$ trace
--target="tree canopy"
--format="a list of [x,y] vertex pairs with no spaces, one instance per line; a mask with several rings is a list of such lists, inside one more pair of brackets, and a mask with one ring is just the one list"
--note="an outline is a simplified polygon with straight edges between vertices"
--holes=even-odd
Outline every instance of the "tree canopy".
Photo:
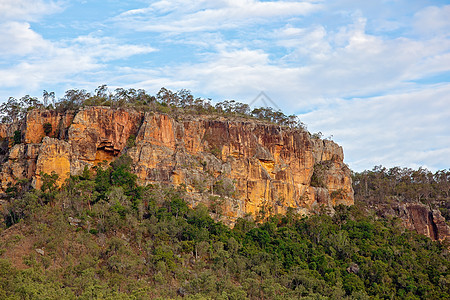
[[261,120],[284,126],[306,129],[306,125],[299,120],[297,116],[293,115],[288,116],[279,110],[275,110],[269,107],[262,107],[251,109],[248,104],[238,102],[234,100],[226,100],[213,105],[211,99],[205,99],[193,96],[189,90],[184,89],[174,92],[164,87],[160,89],[156,95],[147,94],[145,90],[141,89],[129,89],[117,88],[111,92],[106,85],[100,85],[93,93],[82,89],[73,89],[67,90],[62,98],[55,100],[55,93],[44,90],[42,99],[44,104],[40,103],[38,99],[28,96],[28,95],[18,100],[12,97],[6,102],[0,106],[1,123],[7,123],[16,122],[22,120],[30,109],[39,108],[55,109],[60,112],[77,110],[83,107],[90,106],[108,106],[114,108],[126,107],[146,111],[154,111],[176,115],[193,114],[197,114],[222,115],[230,117],[237,117],[252,118]]

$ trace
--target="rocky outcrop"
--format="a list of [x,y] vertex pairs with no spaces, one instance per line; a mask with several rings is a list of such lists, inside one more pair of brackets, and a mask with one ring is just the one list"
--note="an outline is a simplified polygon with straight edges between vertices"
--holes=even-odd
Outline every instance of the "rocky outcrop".
[[[33,143],[41,143],[44,137],[47,136],[62,139],[66,139],[67,135],[67,130],[72,122],[74,116],[74,112],[69,111],[63,114],[53,110],[31,110],[27,115],[25,124],[25,128],[24,143],[28,144]],[[50,132],[46,133],[44,127],[48,124]]]
[[402,200],[394,198],[390,198],[389,201],[380,201],[376,203],[372,203],[371,207],[380,218],[398,218],[401,222],[403,226],[418,233],[426,236],[432,239],[441,241],[450,239],[450,226],[449,226],[439,210],[430,208],[430,206],[417,202],[407,202],[407,200]]
[[[40,174],[56,172],[59,176],[58,183],[62,184],[70,174],[79,174],[86,166],[91,167],[102,162],[110,163],[126,145],[127,141],[131,135],[136,134],[142,119],[142,114],[132,110],[119,109],[113,110],[107,107],[88,107],[76,113],[70,111],[63,114],[46,110],[34,110],[29,112],[26,118],[26,122],[20,126],[24,132],[23,144],[12,146],[8,153],[5,161],[2,166],[2,172],[0,176],[2,190],[21,179],[27,179],[32,181],[34,187],[39,188],[42,184]],[[8,125],[4,131],[9,138],[13,133],[11,128],[16,129],[20,127]],[[47,134],[43,131],[46,123],[50,124],[51,131]]]
[[130,136],[136,134],[142,122],[142,114],[133,110],[120,109],[114,110],[107,107],[91,107],[84,109],[77,113],[69,130],[68,135],[68,139],[72,146],[77,159],[91,163],[97,164],[105,160],[109,162],[121,152],[125,147]]
[[36,188],[40,188],[42,184],[41,174],[44,173],[51,174],[54,172],[59,175],[57,182],[58,185],[62,185],[66,179],[71,175],[71,165],[72,157],[71,144],[65,141],[47,137],[44,137],[43,142],[40,147],[36,165],[36,172],[33,178],[33,186]]
[[[76,113],[59,114],[55,112],[40,110],[31,111],[26,118],[24,143],[10,149],[7,161],[2,165],[1,189],[21,178],[31,179],[35,187],[41,187],[41,173],[57,172],[60,185],[71,174],[79,174],[86,166],[91,167],[103,162],[109,162],[125,151],[134,161],[133,167],[141,184],[164,183],[182,186],[188,191],[192,205],[202,202],[210,206],[217,216],[221,216],[230,222],[249,213],[256,215],[262,210],[268,213],[284,213],[290,207],[302,213],[309,213],[323,205],[331,210],[335,204],[353,205],[353,194],[350,171],[343,161],[343,152],[341,147],[331,141],[312,138],[306,130],[288,128],[249,119],[230,119],[214,116],[179,116],[174,118],[164,114],[149,112],[144,114],[130,109],[111,109],[107,107],[87,107]],[[320,177],[321,185],[312,186],[312,177]],[[51,132],[44,133],[44,123],[51,124]]]
[[18,130],[19,130],[21,124],[19,123],[4,123],[0,124],[0,139],[7,139],[13,137],[15,131]]
[[9,152],[6,160],[1,167],[0,179],[1,189],[2,191],[6,191],[7,188],[18,181],[26,179],[31,180],[36,173],[36,163],[39,153],[40,144],[17,144],[12,147]]
[[[313,140],[306,131],[281,127],[253,120],[229,120],[221,118],[214,119],[202,117],[177,120],[161,114],[147,113],[136,140],[136,146],[128,151],[135,164],[135,170],[141,182],[164,182],[185,186],[188,191],[198,196],[193,199],[194,206],[196,201],[210,202],[209,198],[217,194],[225,198],[222,209],[227,217],[233,219],[251,213],[255,215],[263,208],[273,213],[284,213],[290,207],[306,213],[322,205],[331,207],[336,204],[353,205],[353,192],[351,186],[350,170],[344,165],[342,148],[330,141]],[[317,188],[310,185],[315,163],[329,163],[324,173],[325,188]]]
[[409,203],[398,206],[399,216],[403,221],[404,225],[409,229],[414,230],[419,233],[429,237],[434,240],[444,240],[450,238],[450,227],[446,223],[445,219],[441,214],[439,210],[430,209],[429,207],[423,204],[419,203]]

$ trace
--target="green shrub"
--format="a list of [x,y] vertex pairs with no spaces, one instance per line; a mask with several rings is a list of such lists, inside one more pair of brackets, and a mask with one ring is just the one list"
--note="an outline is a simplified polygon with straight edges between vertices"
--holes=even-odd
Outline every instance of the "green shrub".
[[311,183],[309,184],[313,187],[327,188],[326,187],[326,183],[325,185],[324,178],[325,166],[319,163],[316,163],[314,166],[314,170],[311,179]]
[[48,123],[44,123],[43,126],[44,132],[46,136],[49,136],[52,131],[52,124],[47,122]]
[[232,197],[235,193],[235,187],[233,183],[230,179],[226,178],[224,179],[222,179],[215,182],[213,186],[213,192],[218,195]]
[[214,155],[216,157],[220,159],[222,159],[222,150],[220,146],[220,148],[216,146],[214,146],[210,148],[210,153]]
[[21,142],[22,138],[22,134],[20,130],[16,130],[15,132],[14,130],[13,143],[14,145],[22,143]]
[[346,193],[344,189],[341,188],[337,190],[331,192],[330,197],[333,199],[344,199],[346,195]]
[[130,148],[136,146],[136,136],[133,134],[131,134],[127,140],[127,144],[126,144],[128,148]]

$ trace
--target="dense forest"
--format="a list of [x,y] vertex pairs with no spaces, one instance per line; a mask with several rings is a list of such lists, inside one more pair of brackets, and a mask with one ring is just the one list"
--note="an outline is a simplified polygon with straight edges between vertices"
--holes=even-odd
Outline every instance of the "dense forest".
[[[93,172],[86,169],[81,176],[71,176],[61,188],[56,187],[57,174],[43,174],[44,184],[40,190],[28,190],[22,181],[8,191],[9,204],[3,208],[4,228],[0,233],[0,298],[5,299],[169,299],[422,299],[448,299],[450,295],[450,284],[448,244],[436,242],[405,229],[396,218],[380,219],[367,212],[367,208],[362,201],[351,207],[338,206],[334,215],[330,216],[326,212],[308,217],[299,216],[291,212],[284,216],[277,215],[270,217],[255,216],[239,219],[232,230],[211,218],[206,207],[201,205],[193,209],[189,208],[184,200],[184,189],[161,185],[137,186],[135,175],[130,172],[130,158],[123,155],[110,165],[100,166]],[[381,192],[375,182],[369,181],[371,193]],[[356,180],[355,188],[365,187],[365,182]]]

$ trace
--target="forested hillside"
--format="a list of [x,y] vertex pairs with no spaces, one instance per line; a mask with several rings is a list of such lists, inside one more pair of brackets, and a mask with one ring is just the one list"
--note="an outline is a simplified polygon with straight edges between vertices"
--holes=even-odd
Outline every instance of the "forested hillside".
[[201,205],[192,210],[186,205],[184,189],[161,185],[137,186],[135,175],[130,172],[130,159],[125,155],[111,164],[98,167],[95,173],[86,169],[81,176],[71,176],[59,190],[56,185],[57,175],[43,174],[43,184],[40,190],[27,191],[19,184],[9,191],[10,204],[4,207],[4,227],[0,233],[0,298],[5,299],[144,299],[153,298],[168,299],[377,299],[448,299],[450,295],[450,284],[448,244],[439,243],[405,229],[397,218],[378,218],[359,202],[351,207],[339,206],[332,217],[325,212],[308,217],[302,217],[291,213],[267,217],[263,214],[256,217],[256,222],[250,217],[239,219],[233,230],[215,221],[209,216],[208,209]]

